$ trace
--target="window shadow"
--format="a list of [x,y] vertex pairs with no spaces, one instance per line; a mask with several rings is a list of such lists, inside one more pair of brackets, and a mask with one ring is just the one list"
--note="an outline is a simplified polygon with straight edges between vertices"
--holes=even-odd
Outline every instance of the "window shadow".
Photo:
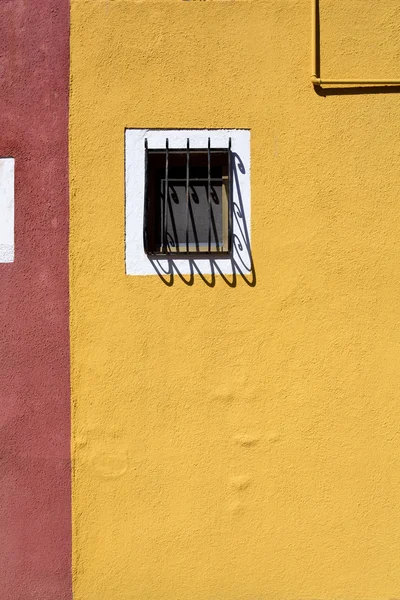
[[[217,280],[217,275],[228,287],[235,288],[240,279],[250,287],[256,287],[256,273],[250,245],[249,226],[246,221],[241,188],[240,187],[239,173],[245,174],[245,167],[239,155],[233,152],[231,156],[231,170],[230,177],[234,201],[231,208],[232,212],[233,234],[232,243],[233,247],[232,256],[221,259],[217,254],[206,259],[201,257],[201,264],[206,264],[204,271],[196,259],[191,257],[186,259],[189,265],[189,273],[182,273],[177,265],[179,260],[169,257],[161,259],[150,258],[154,270],[164,285],[171,287],[178,280],[182,281],[185,285],[190,286],[194,285],[195,281],[200,281],[210,288],[215,287]],[[222,259],[229,267],[230,274],[226,274],[221,268],[220,263]],[[195,279],[196,274],[199,278]]]

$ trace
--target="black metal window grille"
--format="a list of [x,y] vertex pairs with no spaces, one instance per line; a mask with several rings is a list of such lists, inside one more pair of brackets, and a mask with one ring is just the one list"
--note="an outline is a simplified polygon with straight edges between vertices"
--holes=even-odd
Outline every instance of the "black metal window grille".
[[227,148],[212,148],[209,137],[207,149],[191,148],[189,138],[185,149],[170,149],[168,137],[164,149],[149,149],[145,139],[145,194],[144,227],[144,247],[147,254],[175,256],[184,255],[227,255],[231,253],[232,245],[231,152],[231,138]]

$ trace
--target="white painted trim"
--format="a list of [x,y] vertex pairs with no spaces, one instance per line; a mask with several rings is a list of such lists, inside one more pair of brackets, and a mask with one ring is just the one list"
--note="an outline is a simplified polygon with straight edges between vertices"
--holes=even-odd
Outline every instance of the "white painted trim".
[[[171,268],[182,274],[191,274],[194,270],[204,274],[220,273],[228,275],[237,272],[250,273],[252,268],[250,245],[250,130],[228,129],[210,130],[206,129],[192,130],[126,129],[125,134],[125,149],[126,243],[125,247],[126,273],[130,275],[154,275],[158,273],[166,274],[171,272]],[[144,143],[147,137],[149,149],[165,148],[165,141],[168,136],[170,149],[185,148],[189,137],[191,148],[207,148],[209,136],[213,148],[227,148],[231,137],[232,155],[238,168],[234,168],[233,195],[234,210],[233,225],[234,246],[232,257],[213,259],[164,259],[150,260],[144,251],[143,242],[145,159]]]
[[14,168],[15,162],[14,158],[0,158],[0,262],[5,263],[9,263],[14,261]]

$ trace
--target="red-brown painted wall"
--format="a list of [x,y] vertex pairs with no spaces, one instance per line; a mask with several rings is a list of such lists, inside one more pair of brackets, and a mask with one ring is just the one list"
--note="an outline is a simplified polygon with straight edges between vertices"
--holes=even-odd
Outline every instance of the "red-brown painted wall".
[[0,598],[7,600],[62,600],[71,598],[70,435],[69,349],[68,316],[68,117],[69,59],[69,0],[0,0],[0,156],[15,156],[15,263],[0,264]]

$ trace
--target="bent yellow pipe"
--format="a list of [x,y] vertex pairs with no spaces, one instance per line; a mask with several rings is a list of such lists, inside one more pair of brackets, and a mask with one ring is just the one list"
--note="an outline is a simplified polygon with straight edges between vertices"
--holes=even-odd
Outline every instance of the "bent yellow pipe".
[[388,85],[400,85],[400,79],[325,79],[317,76],[318,72],[318,38],[317,34],[318,24],[318,4],[319,0],[311,0],[312,4],[312,12],[311,16],[312,24],[311,38],[312,50],[311,55],[312,63],[311,68],[312,70],[311,79],[313,86],[330,85],[354,85],[358,86],[371,85],[379,85],[383,86]]

